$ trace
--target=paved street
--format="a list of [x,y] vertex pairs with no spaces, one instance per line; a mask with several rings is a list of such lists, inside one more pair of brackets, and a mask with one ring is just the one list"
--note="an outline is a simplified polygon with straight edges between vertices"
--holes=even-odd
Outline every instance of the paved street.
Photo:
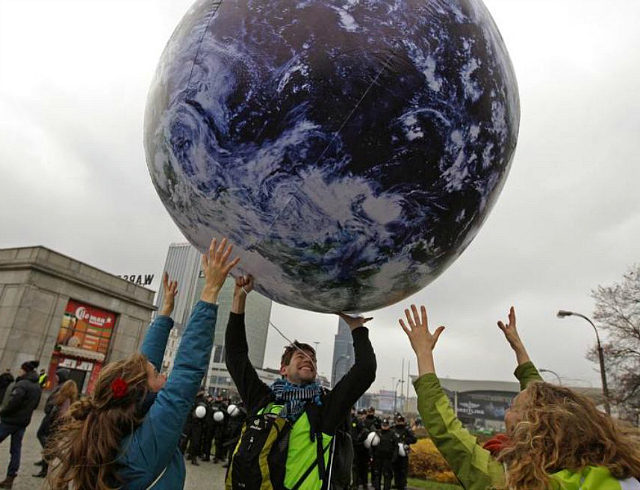
[[[26,431],[23,443],[21,466],[13,487],[14,490],[36,490],[43,487],[43,480],[31,476],[40,470],[32,464],[40,459],[40,446],[36,437],[36,432],[44,413],[41,409],[33,413],[33,419]],[[185,490],[222,490],[224,486],[224,468],[219,464],[201,462],[199,466],[194,466],[186,462],[187,476]],[[10,437],[0,444],[0,480],[5,478],[9,459]]]

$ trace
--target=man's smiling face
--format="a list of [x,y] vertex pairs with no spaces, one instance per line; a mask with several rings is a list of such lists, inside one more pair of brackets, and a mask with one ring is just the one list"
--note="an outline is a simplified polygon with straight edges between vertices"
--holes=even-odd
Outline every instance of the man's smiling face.
[[281,365],[280,373],[290,382],[294,384],[301,385],[315,381],[317,373],[316,367],[317,365],[315,353],[304,350],[296,350],[292,355],[289,363]]

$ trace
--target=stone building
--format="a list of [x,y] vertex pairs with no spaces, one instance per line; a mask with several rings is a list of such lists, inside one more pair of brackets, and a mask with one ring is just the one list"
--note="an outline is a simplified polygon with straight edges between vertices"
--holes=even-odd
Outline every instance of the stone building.
[[48,370],[49,376],[48,388],[52,385],[55,371],[58,366],[68,367],[83,393],[91,392],[101,368],[107,362],[123,358],[139,349],[154,308],[154,292],[91,266],[41,246],[0,249],[0,370],[10,368],[15,375],[20,365],[27,360],[38,359],[41,367]]

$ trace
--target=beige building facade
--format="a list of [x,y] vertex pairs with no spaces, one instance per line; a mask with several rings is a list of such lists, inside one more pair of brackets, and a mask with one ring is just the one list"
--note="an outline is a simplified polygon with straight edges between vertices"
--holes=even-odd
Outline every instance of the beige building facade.
[[121,359],[138,350],[155,308],[153,304],[155,292],[44,247],[43,246],[0,249],[0,371],[9,368],[15,375],[20,365],[27,360],[37,359],[49,375],[48,388],[52,387],[55,370],[59,367],[67,367],[83,393],[91,393],[102,366],[111,361]]

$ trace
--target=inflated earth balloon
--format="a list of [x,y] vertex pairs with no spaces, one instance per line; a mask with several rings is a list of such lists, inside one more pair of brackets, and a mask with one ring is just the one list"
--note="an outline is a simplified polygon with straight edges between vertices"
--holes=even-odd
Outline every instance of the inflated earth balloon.
[[505,181],[516,145],[519,120],[519,102],[514,72],[501,36],[481,0],[248,0],[220,1],[200,0],[186,14],[164,49],[149,95],[145,118],[145,148],[152,181],[172,218],[190,242],[204,252],[212,237],[228,236],[243,260],[235,273],[252,273],[259,291],[279,303],[316,311],[368,311],[392,304],[423,288],[457,258],[473,239],[491,209]]

